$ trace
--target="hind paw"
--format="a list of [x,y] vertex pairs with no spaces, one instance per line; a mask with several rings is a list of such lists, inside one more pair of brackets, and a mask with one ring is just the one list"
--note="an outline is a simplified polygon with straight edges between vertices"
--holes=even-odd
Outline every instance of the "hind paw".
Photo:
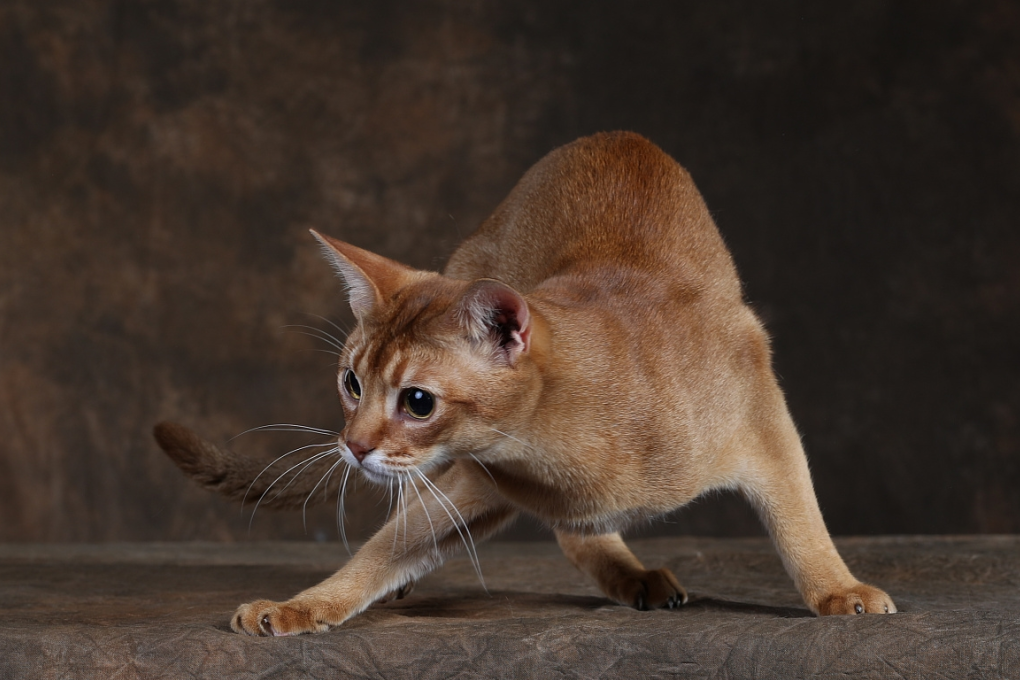
[[831,615],[852,615],[868,613],[889,614],[898,612],[896,607],[889,595],[877,588],[862,583],[858,584],[820,598],[814,608],[820,616]]
[[606,594],[616,601],[640,610],[647,610],[663,608],[673,609],[686,603],[688,598],[686,591],[668,569],[662,568],[626,577],[622,577],[608,587]]

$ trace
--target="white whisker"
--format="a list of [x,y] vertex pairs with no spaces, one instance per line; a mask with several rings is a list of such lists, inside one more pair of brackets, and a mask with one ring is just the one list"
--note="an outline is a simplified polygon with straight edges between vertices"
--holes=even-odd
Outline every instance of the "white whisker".
[[338,530],[343,544],[349,555],[353,557],[347,538],[344,524],[345,514],[345,492],[352,468],[349,465],[345,470],[344,476],[338,491],[337,520]]
[[[316,314],[307,314],[325,322],[330,325],[340,333],[345,339],[349,334],[349,330],[342,327],[333,321],[326,317]],[[341,340],[335,337],[332,339],[339,341]]]
[[[405,495],[404,502],[403,522],[404,522],[404,552],[406,555],[407,549],[408,526],[407,526],[409,507],[409,495]],[[407,479],[404,484],[412,483],[409,471],[406,475]]]
[[304,471],[314,463],[326,457],[339,452],[338,447],[326,451],[317,453],[301,462],[294,465],[291,469],[301,467],[302,469],[295,473],[287,483],[280,489],[277,492],[273,499],[278,498]]
[[[283,325],[284,329],[293,331],[300,334],[317,339],[333,347],[338,350],[343,350],[343,343],[329,333],[317,327],[297,324]],[[295,329],[306,329],[304,330],[293,330]]]
[[[437,485],[429,480],[418,468],[411,468],[417,473],[419,477],[447,515],[461,539],[466,549],[469,559],[474,567],[484,590],[488,592],[485,584],[473,539],[467,523],[455,505]],[[450,508],[456,513],[463,527],[463,532],[451,513]],[[449,502],[450,510],[445,504]],[[441,500],[445,499],[446,503]]]
[[473,454],[469,452],[469,456],[483,469],[493,482],[494,486],[498,486],[495,479],[492,474],[486,466]]
[[[325,490],[328,485],[328,481],[333,472],[340,464],[344,462],[342,456],[339,456],[337,461],[331,465],[327,471],[322,475],[317,483],[312,488],[309,492],[302,506],[302,520],[304,529],[307,533],[307,525],[306,516],[307,506],[319,485],[325,483],[323,487],[325,497]],[[334,451],[339,454],[338,448]]]
[[[257,481],[274,465],[285,458],[298,452],[312,448],[325,447],[332,447],[336,445],[331,442],[329,443],[305,445],[294,449],[276,458],[265,466],[249,485],[242,499],[242,515],[243,513],[243,507],[249,494]],[[265,490],[262,495],[264,496]]]
[[490,430],[506,437],[512,440],[517,442],[526,447],[531,448],[527,443],[516,437],[495,428],[490,428]]
[[[438,560],[440,556],[438,545],[438,542],[433,522],[432,522],[430,514],[424,501],[413,480],[409,478],[409,482],[419,501],[425,514],[430,527],[431,534],[433,539],[435,553]],[[411,472],[407,473],[410,478]]]
[[[314,334],[302,331],[292,331],[292,332],[316,339],[321,341],[337,350],[341,350],[343,347],[339,347],[326,339]],[[332,352],[337,354],[339,357],[339,352]]]
[[296,432],[316,434],[326,436],[331,436],[338,437],[340,433],[330,430],[288,423],[282,423],[260,426],[246,430],[233,437],[227,441],[232,441],[244,435],[252,432],[261,431]]
[[391,560],[396,552],[396,545],[399,534],[400,522],[400,515],[401,503],[403,495],[403,483],[401,479],[397,477],[396,481],[397,487],[396,506],[391,522],[392,520],[394,526],[393,543],[391,550]]
[[[336,463],[330,467],[325,476],[325,480],[323,484],[323,497],[322,501],[325,502],[328,498],[328,485],[332,475],[335,470],[341,462],[346,463],[346,462],[342,454],[340,454]],[[310,493],[309,498],[312,497]]]
[[[301,466],[306,467],[318,460],[324,457],[337,452],[336,447],[331,450],[318,453],[292,466],[279,475],[273,481],[262,493],[256,503],[249,521],[249,530],[250,532],[253,520],[258,508],[269,492],[280,480],[292,471]],[[272,499],[278,498],[283,491],[300,475],[301,470],[292,477],[292,478]]]
[[333,356],[340,357],[343,355],[336,351],[314,348],[308,351],[310,351],[322,353],[326,353]]
[[386,521],[389,521],[393,516],[393,502],[394,498],[393,491],[393,486],[392,482],[387,485],[388,504],[386,514]]

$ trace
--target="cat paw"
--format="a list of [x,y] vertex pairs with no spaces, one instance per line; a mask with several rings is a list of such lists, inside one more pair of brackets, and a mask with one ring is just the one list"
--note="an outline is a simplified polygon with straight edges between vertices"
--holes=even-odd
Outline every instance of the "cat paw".
[[877,588],[864,584],[859,583],[851,587],[836,593],[831,593],[819,600],[814,608],[820,616],[833,615],[852,615],[868,613],[889,614],[898,612],[896,607],[889,595]]
[[305,633],[326,632],[331,625],[317,614],[318,608],[298,603],[280,603],[262,600],[240,606],[231,620],[231,627],[235,632],[255,636],[289,636]]
[[376,604],[384,604],[391,601],[403,599],[413,591],[416,582],[412,580],[400,587],[388,593],[376,601]]
[[663,608],[673,609],[686,603],[688,598],[686,591],[668,569],[662,569],[646,571],[642,574],[620,579],[607,590],[607,594],[616,601],[642,611]]

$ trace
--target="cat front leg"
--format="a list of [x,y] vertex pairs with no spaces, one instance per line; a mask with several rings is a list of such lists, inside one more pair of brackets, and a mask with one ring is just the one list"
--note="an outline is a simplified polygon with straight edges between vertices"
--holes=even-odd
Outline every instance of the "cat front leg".
[[585,535],[556,530],[556,538],[561,548],[570,561],[581,571],[592,577],[607,596],[617,602],[641,610],[664,608],[674,608],[687,602],[687,593],[668,569],[647,570],[625,544],[619,533],[592,535]]
[[473,553],[473,544],[484,540],[510,522],[517,514],[493,490],[488,478],[474,469],[475,464],[457,462],[433,481],[415,488],[405,487],[404,496],[407,501],[403,512],[396,513],[353,557],[341,570],[321,583],[300,593],[286,602],[261,600],[240,606],[230,622],[235,632],[258,636],[282,636],[325,631],[346,621],[388,594],[404,588],[442,564],[445,559],[466,546]]

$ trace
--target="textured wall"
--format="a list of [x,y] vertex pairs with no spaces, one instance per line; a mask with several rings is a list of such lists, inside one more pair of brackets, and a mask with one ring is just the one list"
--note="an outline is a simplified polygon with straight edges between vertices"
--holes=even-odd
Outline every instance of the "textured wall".
[[[734,253],[750,298],[774,334],[776,364],[807,446],[823,510],[836,533],[1019,531],[1020,523],[1020,157],[1020,11],[1008,0],[868,2],[648,2],[640,4],[534,1],[512,3],[282,0],[275,2],[5,0],[0,9],[0,540],[243,538],[250,530],[236,508],[191,488],[150,440],[152,423],[175,418],[219,442],[256,425],[293,422],[340,429],[331,359],[324,345],[284,326],[351,322],[336,284],[304,230],[311,226],[416,266],[436,268],[531,164],[552,147],[596,130],[630,128],[652,138],[691,170]],[[702,501],[658,529],[740,534],[757,530],[754,518],[737,500]],[[362,537],[386,510],[363,488],[349,501],[351,532]],[[250,536],[303,536],[299,516],[258,512]],[[233,445],[267,458],[308,440],[250,433]],[[331,509],[309,516],[310,535],[335,534]]]

